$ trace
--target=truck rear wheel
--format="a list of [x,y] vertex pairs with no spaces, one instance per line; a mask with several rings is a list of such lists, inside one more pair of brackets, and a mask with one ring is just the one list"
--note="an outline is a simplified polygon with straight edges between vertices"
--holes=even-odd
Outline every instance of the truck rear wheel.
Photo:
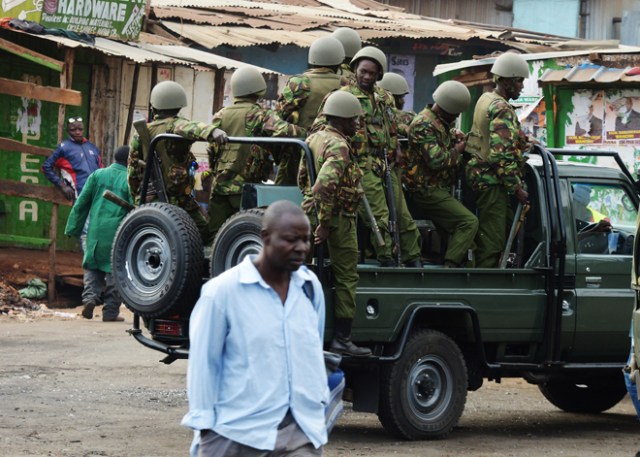
[[211,259],[211,277],[215,277],[226,270],[242,262],[245,257],[249,255],[256,255],[260,253],[262,249],[262,239],[260,234],[262,223],[262,219],[265,210],[261,208],[257,208],[239,212],[227,219],[218,232],[214,241]]
[[618,373],[607,377],[600,377],[578,383],[567,379],[551,379],[537,386],[546,399],[555,406],[567,412],[584,413],[599,413],[608,410],[621,401],[627,393],[623,376]]
[[170,203],[153,203],[140,206],[129,213],[121,223],[116,234],[112,249],[112,268],[115,284],[126,306],[135,313],[145,318],[149,318],[191,307],[199,296],[204,258],[202,241],[197,227],[186,211]]
[[443,333],[433,330],[423,330],[413,335],[408,342],[404,352],[399,360],[383,369],[380,402],[378,417],[386,430],[398,437],[411,440],[426,439],[438,439],[444,437],[456,426],[464,408],[467,392],[467,372],[463,356],[459,348],[453,340]]

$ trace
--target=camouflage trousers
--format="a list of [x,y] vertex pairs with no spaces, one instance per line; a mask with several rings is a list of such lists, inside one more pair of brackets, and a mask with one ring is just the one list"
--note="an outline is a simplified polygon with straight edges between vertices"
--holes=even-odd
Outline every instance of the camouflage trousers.
[[301,156],[301,151],[297,148],[286,148],[282,153],[278,166],[275,181],[274,181],[276,185],[297,185],[297,177]]
[[[375,251],[375,256],[379,262],[392,260],[392,245],[393,245],[389,231],[389,211],[386,200],[383,179],[371,170],[364,167],[362,167],[363,175],[361,182],[362,187],[371,207],[372,213],[376,221],[385,242],[385,246],[378,246],[375,236],[371,230],[370,238],[370,242]],[[359,216],[366,227],[371,229],[371,222],[364,208],[364,204],[359,204]]]
[[[335,215],[331,217],[329,237],[326,242],[328,249],[331,267],[335,280],[334,313],[334,319],[353,319],[355,315],[356,303],[356,289],[359,278],[357,271],[358,257],[357,225],[355,216]],[[310,220],[314,221],[313,215],[308,214]],[[311,229],[315,231],[315,224]]]
[[412,193],[411,200],[412,205],[420,216],[433,221],[438,230],[444,230],[450,237],[444,259],[457,265],[473,266],[473,261],[468,259],[468,251],[475,248],[474,239],[478,229],[478,219],[461,203],[457,200],[445,189],[433,187],[425,189]]
[[476,193],[476,204],[478,212],[479,227],[476,239],[477,248],[476,253],[476,267],[481,268],[497,268],[499,265],[500,257],[505,247],[507,236],[513,217],[513,212],[510,205],[510,200],[505,188],[502,186],[489,186],[488,188]]

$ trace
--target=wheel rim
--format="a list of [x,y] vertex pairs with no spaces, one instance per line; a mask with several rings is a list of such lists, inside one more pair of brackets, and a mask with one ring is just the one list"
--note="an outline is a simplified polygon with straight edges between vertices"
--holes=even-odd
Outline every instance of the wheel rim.
[[256,234],[251,234],[247,233],[240,236],[231,243],[224,260],[224,269],[226,270],[240,263],[247,255],[256,255],[260,253],[262,249],[262,240],[260,236]]
[[447,408],[453,395],[453,389],[452,374],[450,369],[442,358],[431,355],[419,359],[413,366],[409,374],[407,381],[407,401],[412,412],[416,416],[422,421],[433,420],[442,414]]
[[149,296],[157,294],[163,287],[172,269],[172,262],[169,242],[164,233],[153,228],[144,228],[134,234],[127,248],[126,255],[126,266],[128,279],[132,282],[138,293]]

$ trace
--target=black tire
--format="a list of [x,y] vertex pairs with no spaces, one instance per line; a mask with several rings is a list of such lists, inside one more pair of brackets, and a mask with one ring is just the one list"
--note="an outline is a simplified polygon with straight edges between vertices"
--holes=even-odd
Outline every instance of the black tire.
[[263,215],[265,210],[261,208],[256,208],[239,212],[227,219],[218,232],[213,243],[213,248],[211,256],[211,277],[215,277],[226,270],[238,264],[248,255],[260,253],[262,248],[262,240],[260,235]]
[[622,400],[627,392],[622,374],[616,373],[609,376],[600,377],[580,382],[564,379],[551,379],[537,386],[546,399],[555,406],[567,412],[582,413],[599,413],[610,409]]
[[202,281],[202,273],[204,258],[202,241],[197,227],[186,211],[170,203],[153,203],[143,205],[130,212],[121,223],[117,231],[112,248],[112,269],[115,283],[125,305],[135,313],[145,318],[155,317],[172,312],[176,312],[193,306],[199,294]]
[[408,342],[402,355],[399,360],[383,369],[380,404],[378,414],[381,423],[387,431],[402,439],[414,440],[443,438],[456,426],[465,406],[467,393],[467,371],[463,356],[459,348],[453,340],[443,333],[433,330],[422,330],[413,335]]

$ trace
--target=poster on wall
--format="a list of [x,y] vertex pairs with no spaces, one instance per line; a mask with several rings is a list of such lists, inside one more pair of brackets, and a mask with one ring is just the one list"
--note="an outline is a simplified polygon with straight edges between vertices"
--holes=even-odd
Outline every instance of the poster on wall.
[[[579,89],[574,91],[571,97],[572,110],[566,114],[565,129],[565,148],[611,150],[616,151],[632,173],[637,173],[640,168],[640,91],[636,89]],[[617,167],[613,158],[605,157],[573,156],[568,159],[577,162],[596,164],[604,166]]]
[[606,140],[631,140],[640,138],[640,95],[637,90],[622,90],[615,94],[607,94],[606,105],[605,132],[606,131]]
[[414,91],[415,69],[415,55],[409,55],[391,54],[389,61],[389,67],[388,71],[399,74],[404,77],[408,84],[410,92],[405,97],[405,104],[403,109],[406,111],[414,110],[414,99],[413,95]]
[[572,97],[573,111],[568,116],[568,124],[565,132],[566,134],[565,145],[590,144],[602,144],[603,140],[604,98],[604,90],[576,90]]

